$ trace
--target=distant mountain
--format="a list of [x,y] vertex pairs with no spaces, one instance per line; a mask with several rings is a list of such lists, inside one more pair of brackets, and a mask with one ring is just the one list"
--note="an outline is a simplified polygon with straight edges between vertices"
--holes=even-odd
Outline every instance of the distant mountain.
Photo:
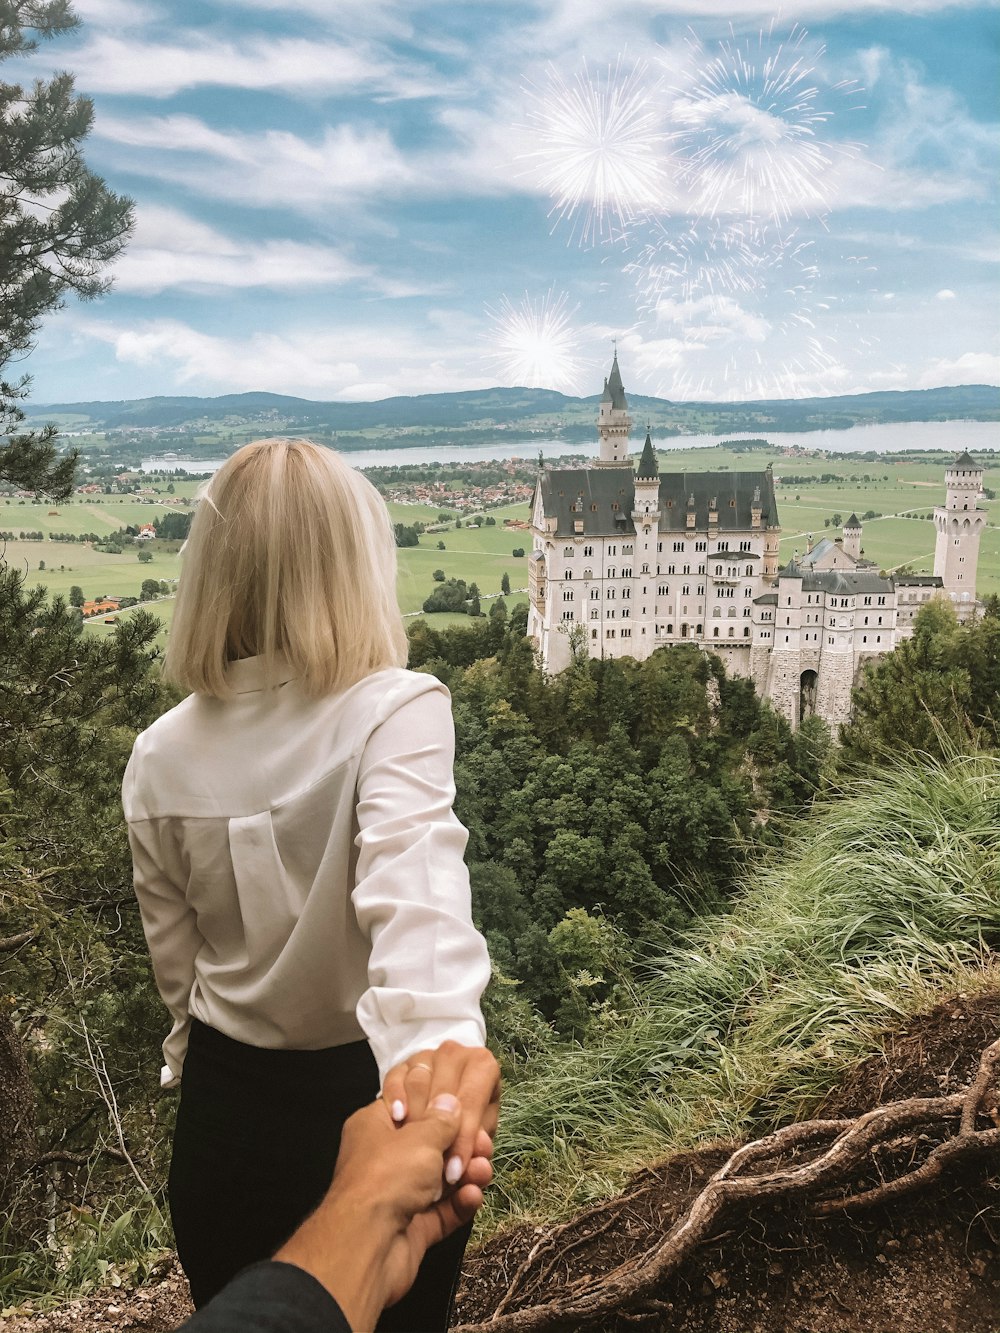
[[[156,397],[134,400],[33,405],[28,411],[32,421],[75,415],[94,428],[112,430],[175,428],[232,421],[349,433],[382,429],[396,433],[414,429],[455,429],[482,430],[521,423],[555,431],[582,426],[592,431],[598,396],[572,397],[546,389],[498,387],[476,391],[395,397],[373,402],[326,402],[262,392],[206,397]],[[905,391],[891,391],[834,397],[728,403],[684,403],[629,393],[629,404],[638,425],[648,416],[656,429],[677,432],[742,430],[765,426],[776,431],[845,427],[857,424],[949,419],[1000,419],[1000,386],[974,385]]]

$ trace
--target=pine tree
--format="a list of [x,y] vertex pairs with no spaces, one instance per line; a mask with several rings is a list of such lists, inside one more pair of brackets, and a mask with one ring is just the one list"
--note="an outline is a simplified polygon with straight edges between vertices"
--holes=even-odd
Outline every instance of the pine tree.
[[[104,181],[88,169],[80,151],[94,120],[92,102],[75,94],[72,75],[61,73],[30,88],[0,81],[0,462],[0,479],[61,499],[71,493],[77,454],[59,455],[54,426],[31,432],[21,428],[26,417],[20,405],[29,391],[29,378],[6,379],[7,368],[30,351],[43,316],[61,306],[69,292],[90,300],[106,291],[110,281],[102,274],[121,251],[133,226],[132,201],[109,190]],[[0,60],[30,54],[41,42],[72,30],[79,23],[68,0],[0,0]]]

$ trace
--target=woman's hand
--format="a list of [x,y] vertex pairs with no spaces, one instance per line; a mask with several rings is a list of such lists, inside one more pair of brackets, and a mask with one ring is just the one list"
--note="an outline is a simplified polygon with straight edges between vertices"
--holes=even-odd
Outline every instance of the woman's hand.
[[392,1118],[397,1124],[422,1118],[430,1102],[441,1094],[449,1094],[459,1099],[462,1110],[459,1130],[449,1152],[444,1175],[448,1184],[454,1186],[462,1180],[473,1157],[490,1156],[497,1125],[500,1094],[500,1071],[496,1060],[486,1048],[465,1046],[453,1041],[445,1041],[438,1049],[418,1052],[396,1066],[386,1075],[382,1095]]

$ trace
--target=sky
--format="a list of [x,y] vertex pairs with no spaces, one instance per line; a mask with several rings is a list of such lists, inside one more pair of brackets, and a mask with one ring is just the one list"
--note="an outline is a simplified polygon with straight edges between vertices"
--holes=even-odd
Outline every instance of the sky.
[[749,0],[202,0],[76,0],[83,26],[2,73],[24,81],[68,68],[97,111],[86,154],[91,167],[136,201],[136,232],[106,298],[70,304],[46,321],[29,362],[35,403],[266,390],[326,400],[358,400],[526,383],[584,395],[599,392],[616,346],[627,391],[678,399],[734,400],[1000,382],[1000,133],[1000,9],[997,4],[807,0],[781,12]]

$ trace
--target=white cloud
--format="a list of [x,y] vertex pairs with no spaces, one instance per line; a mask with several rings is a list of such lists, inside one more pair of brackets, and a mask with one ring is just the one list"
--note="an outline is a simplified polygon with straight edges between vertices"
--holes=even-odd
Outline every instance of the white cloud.
[[333,247],[281,240],[243,241],[228,237],[174,209],[146,205],[139,210],[135,237],[114,271],[116,291],[152,295],[173,288],[196,289],[265,287],[288,290],[338,286],[357,279],[376,280],[371,268],[360,265]]
[[98,320],[84,320],[79,315],[72,321],[62,320],[78,343],[99,341],[112,347],[117,362],[130,367],[166,369],[173,382],[201,392],[216,393],[262,390],[333,400],[363,400],[375,396],[453,391],[483,387],[488,377],[481,373],[469,374],[468,346],[456,341],[428,361],[428,342],[425,330],[394,327],[390,333],[380,327],[300,328],[278,332],[257,332],[244,337],[207,334],[180,320],[162,319],[122,326]]
[[969,352],[954,359],[945,358],[929,363],[921,375],[917,387],[924,388],[970,384],[987,384],[1000,385],[1000,355],[982,352]]
[[956,293],[950,289],[941,289],[936,294],[936,299],[940,301],[952,301],[956,299]]
[[168,41],[126,39],[114,33],[98,31],[74,55],[73,64],[78,83],[85,92],[167,97],[191,88],[216,86],[282,91],[292,96],[340,93],[373,92],[392,97],[423,96],[435,91],[435,82],[367,43],[340,42],[328,37],[322,39],[258,35],[228,40],[192,29]]
[[142,26],[158,17],[160,13],[158,7],[140,0],[75,0],[74,9],[87,26],[97,26],[117,28],[127,27],[132,28]]
[[[219,132],[193,116],[178,115],[129,119],[101,117],[94,133],[126,148],[162,150],[153,163],[145,151],[125,161],[136,169],[209,196],[261,206],[279,206],[301,211],[353,202],[357,197],[403,192],[420,186],[429,193],[440,183],[422,179],[411,158],[401,152],[386,131],[347,124],[326,127],[319,138],[310,142],[287,131]],[[194,154],[194,160],[176,154]]]

